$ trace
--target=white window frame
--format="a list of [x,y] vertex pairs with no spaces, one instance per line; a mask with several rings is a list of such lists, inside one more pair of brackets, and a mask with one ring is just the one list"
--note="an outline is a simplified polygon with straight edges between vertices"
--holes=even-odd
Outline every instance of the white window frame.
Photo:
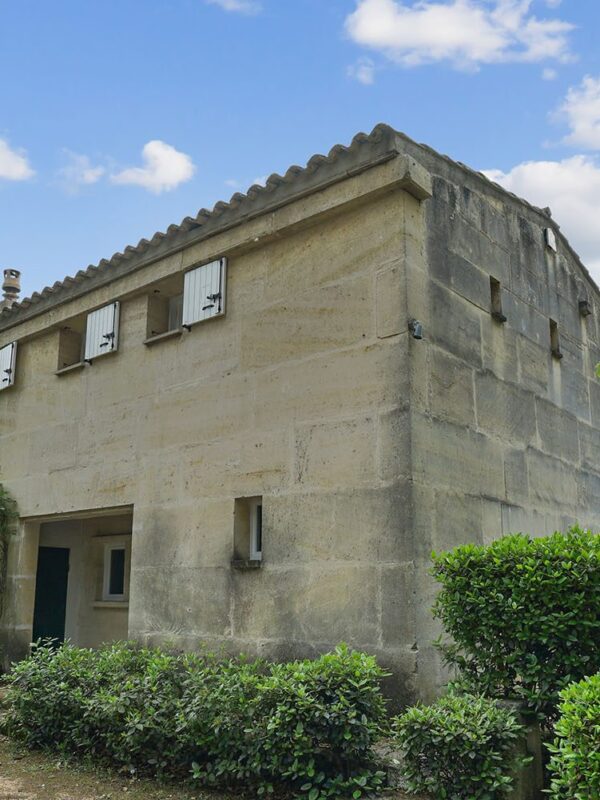
[[[262,498],[255,498],[250,500],[249,505],[250,527],[250,550],[249,554],[250,560],[258,561],[262,560],[262,536],[263,532],[262,517],[262,511],[263,503]],[[260,550],[259,547],[259,537],[258,508],[261,508],[260,520],[261,518],[260,529]]]
[[[121,602],[126,599],[126,581],[128,561],[128,550],[125,543],[113,543],[105,545],[104,552],[104,566],[103,589],[102,597],[104,601]],[[116,550],[120,550],[124,551],[124,570],[123,593],[119,594],[110,594],[111,563],[111,553]]]
[[[8,366],[4,366],[2,372],[0,375],[0,390],[6,389],[15,384],[16,357],[17,349],[17,343],[15,340],[0,348],[0,354],[4,354],[8,353],[10,347],[10,361],[7,360]],[[4,362],[4,358],[0,358],[0,363]]]

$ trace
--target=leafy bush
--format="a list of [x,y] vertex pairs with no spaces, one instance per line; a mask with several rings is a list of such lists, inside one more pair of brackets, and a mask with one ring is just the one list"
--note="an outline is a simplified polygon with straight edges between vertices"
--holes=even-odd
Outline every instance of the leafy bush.
[[357,799],[382,784],[383,774],[375,770],[370,748],[384,720],[385,709],[379,685],[383,673],[373,657],[341,647],[319,659],[278,665],[240,660],[221,661],[195,655],[177,655],[119,644],[96,651],[82,650],[65,644],[56,650],[43,646],[36,648],[31,658],[16,665],[7,679],[10,707],[7,731],[30,745],[84,755],[135,773],[191,779],[213,786],[236,784],[254,786],[262,793],[280,784],[310,799],[349,795]]
[[560,716],[555,726],[555,732],[558,738],[550,749],[553,754],[549,766],[552,775],[551,788],[551,796],[557,800],[589,800],[600,797],[600,673],[570,686],[561,693]]
[[417,706],[408,710],[394,721],[394,731],[404,754],[403,771],[409,790],[415,792],[427,792],[434,798],[443,798],[447,800],[497,800],[512,789],[512,772],[529,760],[517,756],[517,744],[522,735],[522,730],[513,713],[486,698],[466,695],[450,695],[427,707]]
[[533,539],[521,534],[507,536],[486,547],[468,545],[434,556],[433,574],[442,586],[433,610],[454,641],[449,643],[439,643],[449,664],[457,667],[463,687],[484,695],[513,697],[541,715],[554,716],[559,692],[573,681],[600,670],[600,537],[575,527],[565,534],[557,533],[545,538]]

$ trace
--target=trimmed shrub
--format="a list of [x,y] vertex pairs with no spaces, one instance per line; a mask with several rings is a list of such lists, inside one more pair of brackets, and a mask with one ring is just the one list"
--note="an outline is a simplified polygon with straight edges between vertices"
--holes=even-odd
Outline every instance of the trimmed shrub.
[[517,756],[517,745],[524,732],[514,714],[486,698],[466,695],[448,695],[430,706],[417,706],[408,710],[394,721],[394,731],[404,756],[402,771],[409,790],[413,792],[425,792],[436,798],[448,800],[495,800],[504,796],[513,788],[512,772],[531,760]]
[[551,796],[557,800],[589,800],[600,797],[600,673],[570,686],[561,693],[560,716],[554,728],[557,738],[553,746],[549,748],[553,754],[549,766],[552,777],[551,784]]
[[448,553],[434,554],[433,574],[442,587],[434,607],[434,612],[454,641],[439,644],[448,664],[458,668],[459,682],[464,689],[491,696],[516,698],[540,716],[554,717],[560,691],[573,681],[600,670],[600,537],[574,526],[567,534],[556,533],[549,537],[534,539],[521,534],[507,536],[486,547],[469,545],[459,547]]
[[94,652],[64,645],[56,650],[43,646],[36,648],[31,658],[16,665],[6,680],[10,709],[6,731],[30,745],[85,756],[132,773],[194,780],[209,786],[241,785],[256,788],[261,794],[279,785],[310,799],[344,796],[359,798],[381,785],[384,775],[376,770],[370,749],[386,716],[379,684],[384,674],[373,657],[341,647],[315,660],[280,664],[234,660],[223,661],[196,655],[176,655],[118,643]]

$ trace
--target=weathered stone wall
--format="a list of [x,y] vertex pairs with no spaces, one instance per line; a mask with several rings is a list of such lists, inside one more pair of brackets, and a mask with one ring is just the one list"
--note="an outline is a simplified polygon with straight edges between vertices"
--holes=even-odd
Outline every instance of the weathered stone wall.
[[[344,640],[377,653],[399,673],[414,676],[414,621],[405,611],[412,556],[409,491],[407,335],[403,265],[405,215],[419,213],[419,202],[393,185],[395,165],[385,166],[302,201],[300,210],[288,205],[269,225],[281,231],[254,243],[254,231],[234,230],[146,270],[145,279],[136,274],[97,291],[3,335],[5,340],[21,332],[17,384],[0,396],[0,475],[18,500],[22,517],[34,519],[84,510],[133,506],[133,527],[129,635],[141,641],[193,648],[205,645],[278,657],[313,654]],[[228,256],[227,314],[173,339],[145,348],[148,283],[221,253]],[[49,322],[67,324],[70,316],[121,296],[120,350],[77,372],[56,376],[59,331],[42,329]],[[251,571],[232,570],[234,498],[263,495],[264,540],[262,568]],[[4,637],[16,636],[21,648],[28,639],[25,595],[31,605],[34,579],[30,568],[25,589],[15,566],[13,615],[4,619]],[[14,561],[26,550],[27,533],[21,533]],[[370,180],[378,190],[360,202]],[[288,228],[295,215],[304,224]]]
[[[410,343],[411,377],[411,411],[416,597],[420,687],[427,695],[434,692],[443,673],[429,642],[440,632],[428,616],[434,588],[427,574],[430,550],[444,550],[465,542],[488,542],[505,533],[520,531],[542,536],[577,522],[600,531],[600,385],[594,375],[594,366],[600,359],[599,337],[600,297],[560,237],[557,255],[545,245],[544,228],[554,224],[545,215],[522,204],[472,173],[422,151],[422,160],[434,176],[433,199],[428,202],[425,217],[417,217],[410,235],[413,246],[408,262],[408,314],[424,322],[424,340]],[[504,324],[491,317],[490,276],[501,282]],[[549,318],[557,321],[563,358],[557,361],[551,354]],[[594,313],[584,318],[579,312],[579,300],[589,299]]]
[[[600,388],[592,369],[600,357],[600,305],[598,292],[560,236],[558,256],[545,247],[543,231],[552,221],[479,177],[386,129],[373,167],[343,174],[273,211],[253,216],[135,269],[117,262],[112,282],[99,270],[86,294],[75,284],[70,301],[25,311],[19,325],[0,328],[0,344],[19,338],[17,384],[0,395],[0,477],[18,501],[24,523],[11,555],[12,598],[1,634],[12,656],[24,651],[30,631],[39,520],[81,511],[134,509],[129,634],[142,641],[194,648],[204,645],[277,657],[314,654],[344,640],[377,654],[396,674],[394,694],[432,696],[445,676],[431,642],[439,633],[429,614],[435,589],[428,574],[430,552],[469,541],[484,542],[514,529],[543,534],[576,521],[600,528]],[[224,254],[229,260],[226,316],[196,326],[188,333],[146,348],[148,298],[160,281]],[[122,301],[119,351],[82,370],[56,377],[60,325],[115,298]],[[263,496],[264,560],[260,570],[233,570],[234,498]],[[490,275],[501,283],[505,323],[494,320],[490,312]],[[550,352],[549,318],[557,320],[564,357],[558,362]],[[416,341],[407,331],[409,318],[422,321],[424,338]],[[591,301],[593,316],[580,316],[579,299]],[[421,202],[427,195],[427,172],[434,176],[433,199]],[[394,147],[410,156],[389,157]]]

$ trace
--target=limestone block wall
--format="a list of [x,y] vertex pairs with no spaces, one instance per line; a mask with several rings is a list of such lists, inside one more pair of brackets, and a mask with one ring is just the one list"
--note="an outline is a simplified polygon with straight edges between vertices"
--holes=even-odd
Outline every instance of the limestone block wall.
[[[548,216],[525,206],[468,171],[423,151],[423,161],[434,175],[432,200],[407,234],[412,245],[407,263],[409,313],[424,323],[424,340],[410,342],[412,460],[417,598],[418,660],[424,694],[432,694],[445,674],[429,642],[440,633],[429,614],[434,588],[427,574],[430,551],[446,549],[465,542],[488,542],[502,534],[519,531],[542,536],[577,522],[600,531],[600,386],[593,372],[599,357],[600,296],[560,237],[556,254],[546,246],[544,228],[554,225]],[[504,323],[492,318],[490,276],[500,282]],[[556,359],[551,353],[550,318],[557,322],[563,359]],[[578,306],[581,299],[588,299],[594,314],[583,317]]]
[[[18,501],[22,517],[31,521],[84,510],[134,508],[128,635],[146,643],[246,651],[276,658],[312,654],[344,640],[382,655],[383,662],[410,678],[399,687],[400,694],[414,691],[416,621],[411,600],[412,555],[404,234],[406,216],[420,213],[420,202],[392,185],[369,195],[368,202],[353,200],[373,182],[385,187],[392,163],[346,181],[271,216],[188,249],[46,314],[43,324],[27,320],[19,330],[18,382],[0,397],[0,476]],[[215,256],[228,255],[227,315],[197,326],[180,336],[146,348],[148,297],[158,281]],[[59,329],[77,314],[114,299],[122,300],[119,352],[99,358],[89,367],[56,377]],[[263,496],[263,565],[256,571],[232,569],[234,499],[246,496]],[[16,599],[12,613],[3,620],[2,638],[12,640],[11,653],[25,651],[29,625]],[[21,531],[20,552],[35,550],[27,522]]]

